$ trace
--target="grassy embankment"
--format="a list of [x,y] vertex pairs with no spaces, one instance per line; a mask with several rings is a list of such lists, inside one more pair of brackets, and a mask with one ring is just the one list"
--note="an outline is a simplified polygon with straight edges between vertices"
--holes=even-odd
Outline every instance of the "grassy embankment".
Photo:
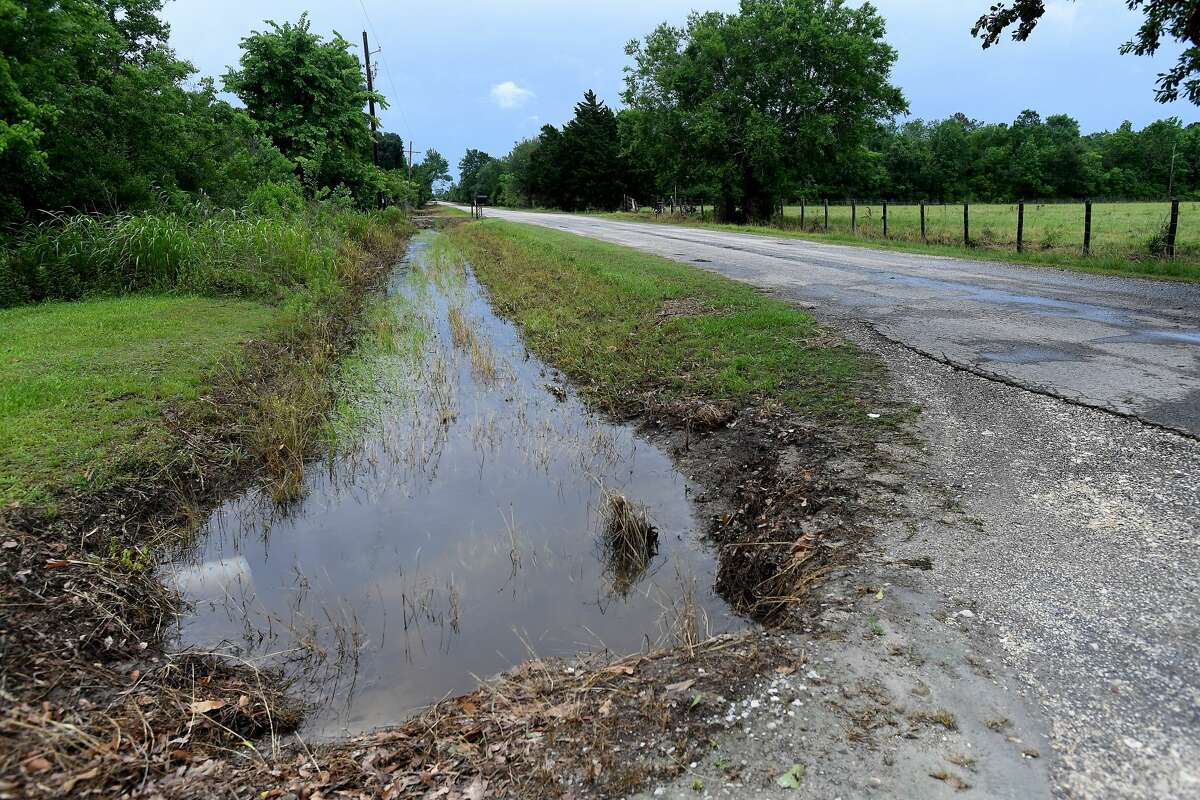
[[449,235],[464,251],[501,312],[519,323],[528,342],[539,355],[568,374],[581,390],[604,409],[619,414],[690,399],[741,404],[771,402],[824,422],[872,423],[862,397],[879,375],[877,366],[852,346],[823,332],[812,317],[784,303],[765,297],[751,288],[700,269],[622,247],[564,233],[494,220],[454,228]]
[[693,226],[709,229],[788,237],[909,252],[1055,267],[1090,273],[1124,275],[1156,279],[1200,281],[1200,203],[1182,203],[1176,257],[1172,260],[1154,256],[1169,213],[1168,203],[1096,203],[1093,209],[1093,255],[1082,256],[1084,213],[1082,204],[1026,204],[1024,252],[1015,251],[1017,211],[1015,205],[970,205],[972,247],[962,245],[962,205],[927,206],[927,243],[921,243],[918,205],[889,205],[889,239],[882,238],[882,206],[861,204],[857,209],[857,234],[852,230],[850,206],[830,206],[829,232],[824,231],[823,208],[818,204],[807,207],[804,228],[800,227],[800,206],[787,206],[782,225],[769,226],[720,224],[690,216],[656,216],[651,212],[602,214],[615,219]]
[[[0,261],[0,299],[46,301],[0,311],[0,470],[0,506],[48,507],[64,496],[113,490],[171,466],[181,445],[166,414],[199,413],[216,380],[232,388],[243,378],[262,378],[265,367],[278,379],[255,398],[242,398],[232,433],[280,480],[280,496],[295,492],[305,452],[313,444],[328,392],[319,385],[330,365],[328,349],[357,301],[353,295],[369,277],[371,255],[396,244],[399,220],[353,213],[314,210],[301,219],[251,219],[230,216],[193,220],[168,214],[109,218],[81,217],[31,232]],[[243,345],[256,339],[288,363],[253,364]]]
[[194,403],[207,388],[205,378],[223,360],[233,357],[248,339],[266,335],[277,313],[271,306],[244,299],[141,295],[39,305],[0,310],[0,328],[5,334],[0,350],[0,507],[16,503],[34,507],[51,501],[55,494],[107,488],[135,478],[140,465],[168,462],[173,449],[172,435],[162,422],[166,409]]

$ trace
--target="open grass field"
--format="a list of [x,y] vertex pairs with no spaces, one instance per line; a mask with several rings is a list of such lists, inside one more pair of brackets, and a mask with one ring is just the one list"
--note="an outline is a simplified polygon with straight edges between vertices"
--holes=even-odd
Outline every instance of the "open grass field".
[[787,206],[783,225],[740,225],[712,222],[711,208],[703,215],[656,215],[647,207],[638,212],[600,213],[607,218],[679,225],[757,234],[792,237],[938,255],[1057,267],[1076,271],[1171,280],[1200,281],[1200,203],[1181,203],[1176,259],[1153,256],[1151,241],[1166,220],[1170,205],[1159,203],[1094,204],[1092,255],[1082,255],[1083,204],[1026,204],[1026,208],[1024,252],[1016,252],[1016,205],[972,205],[970,209],[971,246],[963,245],[963,209],[961,205],[926,206],[927,243],[920,240],[919,205],[889,205],[889,237],[882,237],[882,205],[857,205],[857,231],[851,227],[851,206],[830,206],[829,232],[824,231],[824,211],[821,205],[807,206],[803,228],[800,224],[800,206]]
[[246,340],[263,335],[275,313],[270,307],[246,300],[171,296],[134,295],[115,298],[33,305],[0,311],[0,449],[0,507],[16,502],[35,505],[60,489],[100,488],[120,478],[125,465],[167,459],[172,438],[163,424],[163,411],[195,400],[205,390],[207,376],[222,359],[234,356]]
[[449,235],[464,251],[501,312],[519,323],[533,351],[565,371],[584,392],[612,412],[635,410],[649,398],[661,402],[697,397],[744,403],[767,399],[820,419],[866,423],[865,390],[878,375],[873,361],[840,339],[826,334],[811,316],[744,285],[697,268],[616,245],[538,227],[487,219],[479,223],[452,228]]
[[[1114,257],[1147,260],[1156,255],[1151,243],[1158,241],[1169,219],[1171,206],[1167,203],[1093,203],[1092,250],[1097,258]],[[1024,243],[1030,251],[1061,251],[1082,254],[1085,212],[1083,204],[1046,204],[1026,203]],[[1017,204],[970,204],[970,232],[972,241],[977,247],[1015,250],[1018,212]],[[959,204],[926,205],[927,238],[932,243],[961,244],[963,240],[963,206]],[[1177,259],[1200,263],[1200,203],[1181,203],[1177,248]],[[918,205],[888,204],[889,237],[903,241],[920,242],[920,210]],[[880,204],[857,205],[857,230],[862,237],[883,237],[882,208]],[[851,206],[839,204],[830,206],[829,229],[831,233],[853,234]],[[805,230],[819,232],[824,231],[824,211],[820,203],[805,208]],[[785,224],[800,224],[801,206],[785,206]]]

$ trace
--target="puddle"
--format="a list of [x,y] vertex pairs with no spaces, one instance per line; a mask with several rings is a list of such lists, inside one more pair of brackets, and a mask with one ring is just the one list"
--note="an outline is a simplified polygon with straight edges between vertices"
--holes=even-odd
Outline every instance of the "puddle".
[[1117,336],[1107,337],[1095,340],[1096,343],[1139,344],[1169,344],[1200,345],[1200,331],[1178,331],[1150,329]]
[[[627,428],[591,414],[550,369],[526,352],[514,326],[494,315],[474,277],[432,233],[420,235],[393,277],[389,295],[406,332],[395,351],[373,355],[356,370],[371,387],[349,406],[348,419],[357,420],[355,448],[309,470],[306,500],[283,516],[273,513],[258,494],[247,494],[224,505],[210,518],[200,548],[176,568],[177,579],[195,610],[179,623],[182,645],[284,665],[318,706],[306,722],[305,737],[330,737],[398,722],[415,710],[533,656],[572,656],[584,651],[627,654],[666,640],[681,600],[693,585],[696,605],[714,634],[741,625],[713,591],[714,557],[695,537],[700,528],[688,496],[691,489],[665,453]],[[644,573],[615,567],[604,548],[606,491],[647,507],[658,532],[657,552]]]
[[1086,355],[1076,354],[1051,348],[1017,344],[1004,351],[988,351],[980,353],[980,357],[987,361],[1024,365],[1053,362],[1078,361],[1086,360]]
[[910,275],[903,273],[875,270],[872,274],[915,288],[938,289],[961,299],[997,305],[1021,307],[1030,313],[1053,317],[1083,320],[1130,327],[1134,324],[1129,313],[1118,309],[1096,305],[983,287],[968,283]]

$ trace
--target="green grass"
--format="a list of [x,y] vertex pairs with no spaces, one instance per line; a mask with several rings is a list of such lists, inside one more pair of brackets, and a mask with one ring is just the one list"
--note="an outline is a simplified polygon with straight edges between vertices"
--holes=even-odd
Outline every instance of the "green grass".
[[227,398],[248,451],[277,482],[281,499],[299,487],[305,463],[317,441],[330,403],[329,375],[344,340],[385,253],[393,253],[411,229],[395,209],[365,213],[314,202],[297,215],[255,217],[225,210],[212,215],[154,214],[67,217],[19,233],[12,248],[0,252],[0,306],[17,304],[0,317],[0,380],[0,506],[15,501],[35,505],[54,505],[62,495],[106,488],[163,471],[172,435],[160,416],[167,407],[185,408],[217,361],[240,351],[236,345],[274,319],[269,335],[278,352],[269,364],[256,364],[245,388]]
[[47,300],[71,300],[99,294],[113,295],[136,291],[172,292],[249,297],[275,303],[301,289],[312,299],[338,293],[343,243],[350,241],[369,247],[386,230],[403,222],[398,209],[363,213],[312,204],[301,214],[289,217],[251,216],[227,210],[212,215],[161,213],[62,216],[19,232],[13,247],[0,253],[0,308]]
[[501,312],[518,322],[532,350],[568,374],[580,389],[607,410],[619,413],[639,410],[649,402],[686,398],[743,403],[773,401],[821,420],[869,421],[863,399],[882,374],[874,361],[845,342],[824,332],[812,317],[741,284],[689,266],[619,246],[533,226],[487,220],[451,229],[447,235],[462,249]]
[[1093,241],[1091,257],[1082,256],[1083,204],[1026,204],[1025,253],[1016,253],[1016,205],[970,205],[972,247],[962,244],[962,205],[926,206],[928,244],[920,241],[919,205],[889,205],[889,239],[882,239],[882,208],[879,204],[857,206],[857,233],[852,228],[850,206],[830,206],[829,233],[824,232],[824,211],[819,204],[807,207],[804,228],[800,229],[800,206],[786,206],[784,227],[721,224],[680,217],[655,217],[652,212],[604,214],[610,218],[689,225],[720,230],[800,238],[931,254],[1056,267],[1078,271],[1172,280],[1200,281],[1200,203],[1181,203],[1176,259],[1169,260],[1152,256],[1151,240],[1167,220],[1170,205],[1162,203],[1096,203],[1093,207]]
[[136,295],[116,298],[44,304],[0,311],[0,507],[19,502],[26,505],[42,503],[62,489],[101,489],[121,479],[133,464],[168,460],[173,439],[161,421],[165,409],[195,400],[205,390],[205,378],[221,360],[237,356],[244,341],[264,335],[276,312],[270,307],[248,300]]

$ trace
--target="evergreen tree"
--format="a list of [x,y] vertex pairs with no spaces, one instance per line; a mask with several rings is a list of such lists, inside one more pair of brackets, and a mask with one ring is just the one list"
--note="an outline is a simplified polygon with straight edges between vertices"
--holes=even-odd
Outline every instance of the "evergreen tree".
[[617,122],[614,112],[598,99],[594,91],[588,90],[575,108],[575,116],[565,127],[562,135],[564,154],[568,160],[564,172],[564,191],[569,209],[597,209],[612,210],[618,208],[621,202],[623,172]]

